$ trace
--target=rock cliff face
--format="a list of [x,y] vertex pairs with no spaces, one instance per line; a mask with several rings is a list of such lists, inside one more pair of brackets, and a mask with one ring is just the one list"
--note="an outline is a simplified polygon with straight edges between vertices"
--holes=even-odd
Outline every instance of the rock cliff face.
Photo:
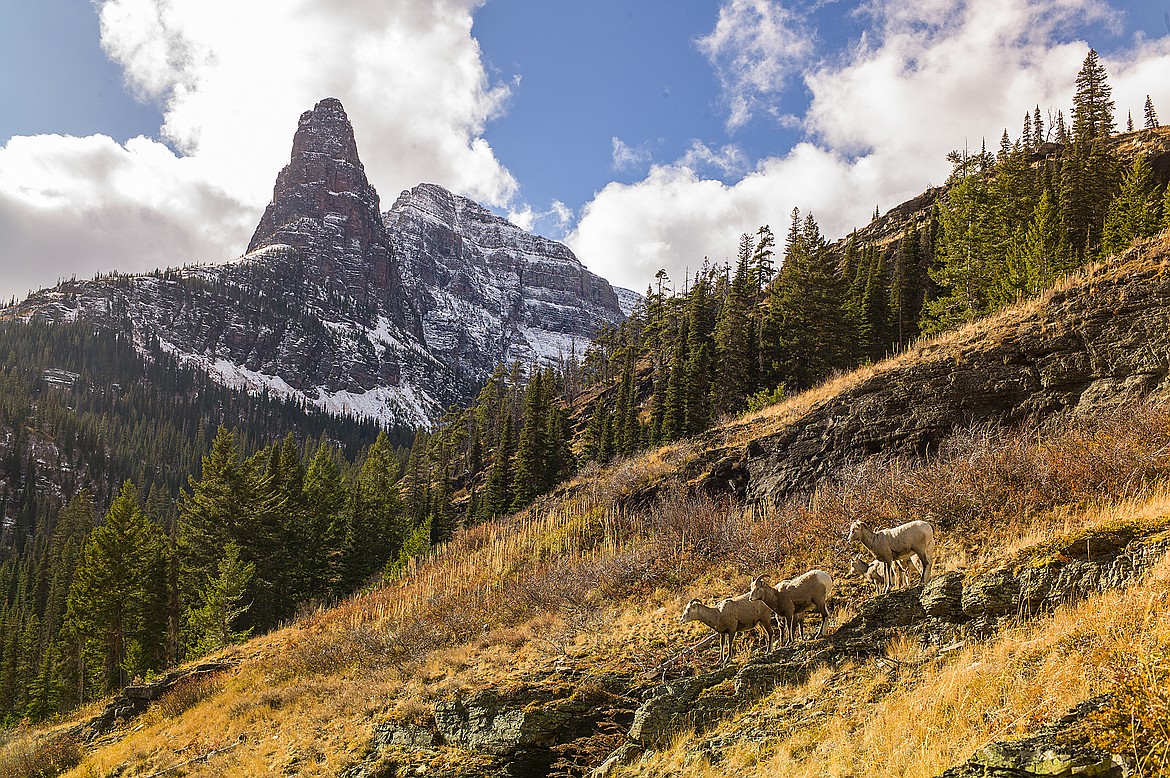
[[1087,410],[1141,394],[1170,390],[1170,244],[1155,238],[1081,280],[1026,308],[1016,309],[962,331],[956,337],[920,346],[902,359],[879,365],[872,374],[847,389],[809,408],[802,416],[776,432],[755,439],[714,466],[704,479],[704,487],[713,492],[731,490],[755,502],[773,501],[810,488],[843,465],[872,454],[926,454],[954,430],[985,422],[1013,423],[1070,410]]
[[243,258],[233,263],[69,283],[33,295],[9,314],[14,317],[90,321],[131,333],[139,344],[154,340],[186,362],[197,364],[228,386],[296,398],[334,413],[375,419],[387,425],[427,426],[450,404],[467,402],[499,362],[552,360],[575,349],[580,355],[601,322],[618,322],[623,315],[613,288],[603,279],[588,272],[565,246],[527,233],[472,202],[431,184],[405,192],[383,217],[378,194],[366,178],[351,125],[339,100],[328,98],[300,116],[288,165],[278,174],[274,192]]
[[500,362],[550,360],[572,353],[582,354],[599,322],[617,323],[623,317],[617,295],[608,282],[587,270],[565,245],[528,233],[472,201],[432,184],[422,184],[402,193],[384,217],[397,256],[402,257],[404,281],[413,292],[429,350],[444,361],[484,375]]
[[305,284],[352,297],[359,308],[379,310],[399,327],[418,334],[418,320],[404,295],[398,268],[379,211],[379,196],[367,179],[357,151],[353,129],[339,100],[329,97],[301,115],[294,138],[289,164],[278,174],[273,195],[246,250],[252,257],[265,249],[270,262],[286,263]]

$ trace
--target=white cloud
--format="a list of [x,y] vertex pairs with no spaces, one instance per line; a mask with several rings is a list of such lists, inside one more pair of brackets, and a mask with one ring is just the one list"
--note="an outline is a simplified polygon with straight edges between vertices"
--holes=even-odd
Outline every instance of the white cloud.
[[761,109],[779,118],[779,97],[793,76],[799,73],[814,53],[815,35],[800,16],[776,0],[729,0],[721,9],[713,31],[696,42],[716,71],[729,112],[727,126],[731,131],[745,124]]
[[[11,139],[0,151],[0,222],[17,225],[19,240],[6,230],[0,246],[0,297],[21,293],[71,274],[88,275],[99,269],[138,270],[193,261],[228,259],[241,253],[270,194],[275,175],[286,162],[299,115],[326,95],[340,98],[351,118],[367,174],[387,203],[402,189],[428,180],[492,205],[504,206],[514,198],[518,186],[481,135],[486,123],[504,109],[510,89],[490,83],[471,29],[473,12],[484,0],[349,0],[343,4],[323,0],[97,0],[104,49],[124,69],[127,82],[138,94],[163,106],[162,135],[180,154],[159,143],[137,138],[121,146],[104,137],[68,138],[51,135]],[[145,228],[147,224],[163,225],[155,235]],[[35,222],[40,232],[18,226]]]
[[716,149],[710,147],[698,139],[694,139],[688,149],[676,164],[696,170],[704,168],[714,168],[726,175],[737,174],[741,175],[746,172],[752,167],[746,155],[741,148],[733,144],[726,144]]
[[82,138],[55,136],[16,137],[0,150],[0,183],[0,297],[6,299],[74,275],[85,278],[108,270],[139,271],[225,257],[224,233],[247,236],[254,218],[240,203],[202,177],[192,159],[176,159],[166,146],[139,136],[122,145],[101,135]]
[[630,146],[617,137],[611,137],[612,151],[612,170],[617,171],[625,171],[645,166],[652,160],[652,152],[648,144],[644,143],[637,146]]
[[[644,180],[629,185],[609,184],[586,207],[568,243],[591,269],[624,286],[640,290],[661,266],[677,279],[707,256],[719,262],[734,255],[737,236],[768,222],[779,235],[793,206],[812,211],[826,234],[835,238],[867,222],[876,204],[885,210],[944,180],[949,170],[945,152],[967,142],[976,148],[985,136],[993,148],[1004,128],[1018,137],[1024,112],[1038,104],[1043,114],[1061,107],[1068,119],[1076,76],[1089,46],[1067,32],[1073,24],[1115,25],[1118,14],[1101,0],[932,0],[914,5],[892,0],[875,0],[864,9],[873,28],[835,61],[809,69],[803,77],[812,99],[802,122],[809,139],[782,156],[761,160],[751,172],[730,186],[695,174],[700,156],[689,153],[672,165],[654,167]],[[1104,57],[1121,124],[1128,108],[1138,116],[1148,92],[1157,106],[1170,104],[1170,36],[1151,41],[1139,40],[1113,57]],[[724,13],[743,5],[741,0],[728,0]]]
[[538,211],[528,204],[509,210],[507,217],[509,221],[527,231],[548,236],[554,239],[560,239],[571,224],[575,215],[572,209],[559,200],[554,199],[548,209],[544,211]]

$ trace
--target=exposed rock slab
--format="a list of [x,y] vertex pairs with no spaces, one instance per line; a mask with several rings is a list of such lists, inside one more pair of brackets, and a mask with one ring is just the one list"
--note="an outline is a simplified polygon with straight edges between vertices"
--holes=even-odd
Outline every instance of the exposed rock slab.
[[740,454],[716,464],[703,482],[709,492],[732,489],[753,502],[770,502],[807,490],[848,463],[873,454],[919,455],[929,452],[955,430],[986,422],[1009,423],[1041,419],[1063,411],[1093,409],[1146,393],[1170,391],[1170,262],[1165,244],[1149,243],[1130,250],[1124,257],[1073,286],[1052,292],[1043,302],[1025,310],[1010,311],[953,340],[923,347],[912,363],[887,365],[856,385],[816,405],[783,429],[750,442]]

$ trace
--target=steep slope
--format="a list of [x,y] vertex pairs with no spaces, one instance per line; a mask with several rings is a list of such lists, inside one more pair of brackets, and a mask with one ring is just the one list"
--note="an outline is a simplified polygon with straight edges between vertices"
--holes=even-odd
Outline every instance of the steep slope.
[[[731,491],[754,502],[772,502],[804,490],[847,465],[873,454],[929,454],[953,431],[984,423],[1018,423],[1041,420],[1065,411],[1090,412],[1140,395],[1170,393],[1170,288],[1166,276],[1170,242],[1164,235],[1137,245],[1103,266],[1095,267],[1030,303],[1019,305],[950,334],[921,343],[900,356],[859,371],[783,405],[712,432],[704,456],[695,462],[690,474],[712,493]],[[777,428],[767,432],[768,418]]]
[[277,176],[274,192],[242,260],[228,264],[193,267],[141,276],[113,276],[63,284],[37,293],[2,314],[5,318],[94,322],[131,335],[142,345],[153,339],[184,362],[203,368],[227,386],[291,398],[337,414],[375,420],[386,426],[428,426],[449,404],[469,401],[498,362],[552,360],[575,349],[580,353],[601,322],[618,322],[623,315],[610,284],[587,271],[565,246],[527,233],[468,200],[429,184],[412,190],[383,219],[378,194],[366,178],[351,125],[339,100],[328,98],[300,116],[288,165]]
[[[1149,293],[1170,286],[1170,241],[1164,235],[1038,301],[935,340],[920,354],[909,354],[703,436],[617,463],[569,484],[519,517],[468,529],[384,587],[228,652],[233,667],[190,689],[137,688],[106,711],[108,732],[90,746],[75,775],[182,768],[190,775],[242,775],[276,771],[309,775],[582,776],[617,752],[608,769],[623,775],[751,775],[854,774],[878,764],[895,774],[931,776],[967,760],[978,747],[1017,734],[1042,745],[1070,708],[1108,714],[1117,679],[1106,663],[1146,662],[1169,635],[1170,570],[1162,560],[1170,546],[1170,411],[1164,403],[1137,401],[1144,392],[1165,390],[1139,363],[1121,358],[1136,348],[1125,336],[1134,318],[1166,307]],[[760,507],[703,498],[687,485],[712,448],[752,453],[752,442],[785,430],[824,429],[819,410],[875,375],[910,378],[938,358],[996,375],[1003,344],[1026,338],[1038,319],[1048,331],[1077,326],[1077,313],[1112,286],[1102,300],[1149,300],[1120,312],[1112,335],[1092,338],[1092,353],[1115,389],[1133,390],[1128,404],[1110,410],[1122,392],[1085,394],[1041,425],[947,430],[927,458],[871,458],[856,467],[811,474],[799,485],[817,498],[769,499]],[[845,529],[857,518],[888,524],[927,518],[940,530],[938,577],[924,590],[914,586],[877,599],[861,581],[840,579],[829,636],[711,671],[712,657],[697,640],[709,632],[676,619],[689,597],[716,598],[740,591],[759,573],[784,576],[815,565],[843,575]],[[1076,760],[1100,756],[1102,726],[1064,742]],[[1000,412],[981,419],[1012,421],[1020,396],[991,392],[974,400]],[[912,418],[923,393],[911,386],[906,405],[889,424]],[[1170,349],[1151,332],[1145,342],[1163,357]],[[164,694],[139,720],[140,702]]]

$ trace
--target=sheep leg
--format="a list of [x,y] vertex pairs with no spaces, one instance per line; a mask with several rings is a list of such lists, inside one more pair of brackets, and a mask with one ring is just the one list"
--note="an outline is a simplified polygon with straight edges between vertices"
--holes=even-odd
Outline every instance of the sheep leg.
[[933,561],[929,556],[925,556],[922,554],[917,554],[919,560],[921,564],[920,571],[920,583],[924,584],[930,580],[933,570]]

